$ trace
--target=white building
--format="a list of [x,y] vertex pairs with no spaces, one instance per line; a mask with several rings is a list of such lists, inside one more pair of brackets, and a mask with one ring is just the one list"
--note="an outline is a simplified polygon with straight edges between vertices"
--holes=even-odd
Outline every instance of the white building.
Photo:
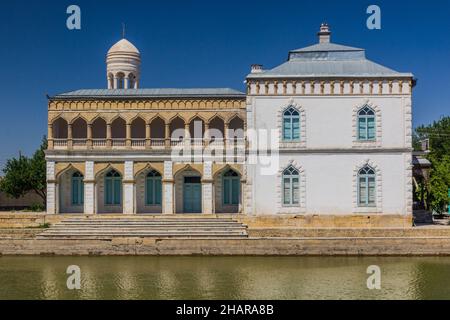
[[319,33],[319,43],[309,47],[290,51],[288,61],[270,70],[264,70],[258,65],[252,67],[252,72],[247,78],[248,85],[247,106],[247,128],[279,129],[279,169],[277,175],[262,175],[260,165],[252,166],[250,174],[253,187],[252,202],[248,204],[247,212],[254,214],[295,213],[341,215],[357,214],[384,215],[403,215],[408,219],[412,213],[411,144],[411,97],[414,77],[409,73],[399,73],[366,59],[364,50],[331,43],[329,27],[323,24]]
[[[411,96],[414,81],[412,74],[396,72],[366,59],[364,50],[331,43],[329,27],[323,24],[319,33],[319,44],[290,51],[288,61],[270,70],[255,64],[247,78],[247,94],[228,89],[140,89],[140,52],[124,38],[111,48],[107,57],[107,90],[80,90],[51,97],[49,103],[48,195],[48,213],[165,213],[239,213],[244,216],[269,216],[285,217],[290,215],[328,217],[339,225],[347,218],[352,221],[385,217],[385,224],[397,225],[397,221],[410,221],[412,212],[411,145]],[[193,160],[191,154],[174,159],[174,148],[181,146],[193,152],[210,148],[233,150],[233,158],[203,157],[200,162]],[[246,147],[243,133],[248,130],[277,131],[276,140],[267,150],[248,137],[247,158],[241,153]],[[267,173],[267,165],[253,159],[254,152],[269,152],[276,169]]]

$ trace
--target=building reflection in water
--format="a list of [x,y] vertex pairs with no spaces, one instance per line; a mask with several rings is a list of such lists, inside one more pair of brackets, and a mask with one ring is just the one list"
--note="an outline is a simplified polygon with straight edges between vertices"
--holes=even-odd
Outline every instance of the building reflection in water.
[[[425,299],[450,299],[450,280],[446,272],[450,266],[450,258],[444,257],[400,258],[388,257],[213,257],[0,257],[0,299]],[[66,270],[69,265],[78,265],[81,269],[81,290],[69,290],[66,285],[67,277]],[[381,269],[381,290],[369,290],[366,285],[367,277],[366,270],[369,265],[378,265]]]

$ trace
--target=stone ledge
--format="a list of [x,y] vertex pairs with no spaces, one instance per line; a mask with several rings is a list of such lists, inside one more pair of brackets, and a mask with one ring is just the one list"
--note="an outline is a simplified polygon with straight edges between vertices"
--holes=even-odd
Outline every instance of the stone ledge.
[[450,255],[450,237],[411,237],[406,239],[402,237],[388,237],[384,238],[270,238],[234,239],[125,239],[113,241],[103,240],[0,240],[0,255],[59,255],[63,256],[80,255],[110,256],[119,255],[140,255],[189,256],[193,255],[206,256],[225,256],[229,255],[242,256],[307,256],[311,255],[322,256],[361,256],[365,255],[378,256],[405,256]]

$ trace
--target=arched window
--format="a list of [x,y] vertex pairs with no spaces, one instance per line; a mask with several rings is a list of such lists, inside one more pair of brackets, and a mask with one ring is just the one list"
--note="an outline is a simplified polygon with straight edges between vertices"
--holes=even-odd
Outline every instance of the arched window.
[[135,87],[136,79],[134,75],[133,74],[129,74],[128,78],[129,78],[128,88],[130,89],[134,89]]
[[300,178],[298,170],[293,167],[294,166],[290,166],[283,171],[282,181],[283,191],[283,205],[288,206],[298,205],[300,196],[299,191],[299,184]]
[[117,89],[124,89],[125,87],[125,75],[122,73],[118,73],[116,77],[117,77]]
[[359,170],[358,175],[358,202],[359,206],[366,207],[371,206],[375,206],[376,190],[376,178],[374,168],[373,170],[370,166],[366,166]]
[[291,106],[283,112],[283,140],[286,141],[299,141],[300,139],[300,114],[298,110]]
[[120,205],[121,203],[122,183],[121,174],[114,170],[110,170],[106,175],[105,178],[105,204],[108,205]]
[[145,202],[146,200],[146,205],[161,205],[162,203],[162,179],[161,174],[154,170],[152,170],[147,174],[146,179],[146,195]]
[[366,141],[371,140],[375,140],[376,138],[375,125],[375,114],[374,110],[367,106],[364,106],[358,113],[358,140],[364,140]]
[[239,205],[240,191],[240,178],[238,174],[231,169],[224,173],[223,178],[223,205]]
[[72,194],[72,205],[77,206],[83,205],[84,201],[84,190],[83,175],[79,172],[78,171],[74,173],[73,174],[71,178]]

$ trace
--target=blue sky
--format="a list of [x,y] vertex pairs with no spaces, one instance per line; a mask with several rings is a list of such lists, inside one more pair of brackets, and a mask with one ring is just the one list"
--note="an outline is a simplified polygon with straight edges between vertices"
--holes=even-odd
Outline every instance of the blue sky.
[[[121,38],[121,22],[127,24],[127,38],[141,50],[143,62],[141,87],[228,87],[244,90],[243,80],[254,62],[273,67],[285,61],[289,50],[313,44],[317,41],[316,36],[320,23],[326,21],[331,25],[333,42],[366,48],[368,58],[401,72],[413,72],[419,80],[414,92],[413,109],[414,125],[425,124],[450,113],[450,1],[442,0],[414,1],[337,1],[333,0],[307,1],[230,0],[226,1],[142,1],[104,0],[86,1],[17,0],[2,3],[0,9],[1,69],[0,168],[8,158],[19,153],[30,154],[38,147],[47,127],[47,95],[83,88],[106,88],[105,55],[110,46]],[[66,8],[73,3],[79,5],[82,12],[82,31],[69,31],[66,27]],[[368,30],[366,26],[366,8],[372,4],[380,5],[382,15],[382,30]]]

